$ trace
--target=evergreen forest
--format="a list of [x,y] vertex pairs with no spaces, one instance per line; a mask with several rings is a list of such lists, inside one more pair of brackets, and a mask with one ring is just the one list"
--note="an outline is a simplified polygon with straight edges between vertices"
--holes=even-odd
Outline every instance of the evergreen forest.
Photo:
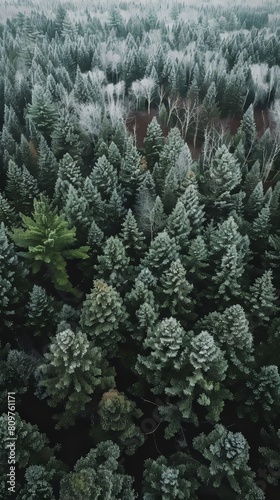
[[274,500],[280,498],[280,8],[279,1],[177,0],[83,0],[75,1],[9,0],[1,2],[0,38],[0,499],[30,500]]

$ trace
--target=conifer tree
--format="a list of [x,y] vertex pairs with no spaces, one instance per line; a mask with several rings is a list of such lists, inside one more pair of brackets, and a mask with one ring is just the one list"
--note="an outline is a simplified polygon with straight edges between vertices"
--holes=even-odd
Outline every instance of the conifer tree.
[[[42,453],[46,453],[50,456],[54,453],[48,446],[49,442],[46,435],[40,432],[37,425],[34,425],[22,419],[18,412],[15,412],[15,424],[17,431],[17,451],[15,459],[16,461],[16,466],[23,470],[25,468],[30,464],[41,461]],[[0,438],[3,444],[6,440],[7,436],[8,418],[8,414],[4,413],[0,417]],[[3,452],[0,459],[0,469],[3,464],[8,463],[9,449],[3,447]]]
[[146,136],[144,140],[145,152],[145,156],[147,159],[148,166],[151,170],[159,160],[159,155],[163,147],[164,140],[161,128],[155,116],[147,127],[147,131]]
[[64,209],[65,216],[69,224],[69,227],[76,227],[77,231],[78,241],[85,242],[90,225],[91,219],[90,221],[89,214],[90,212],[88,203],[85,197],[80,194],[78,190],[74,188],[72,184],[70,184],[67,195],[65,204]]
[[53,492],[52,482],[54,475],[54,470],[48,470],[45,466],[41,465],[31,465],[26,469],[25,474],[25,485],[21,490],[18,495],[18,500],[35,500],[39,498],[43,500],[53,500],[54,496],[54,490]]
[[113,371],[109,369],[106,361],[102,360],[102,355],[101,350],[88,340],[86,334],[79,331],[75,333],[69,329],[60,332],[54,337],[49,347],[49,351],[44,355],[45,361],[39,368],[39,386],[45,388],[47,395],[51,398],[47,401],[50,406],[57,407],[60,403],[64,402],[65,411],[55,417],[58,421],[56,428],[58,429],[62,427],[67,428],[73,425],[78,414],[84,409],[86,404],[90,401],[93,393],[96,388],[105,388],[114,385]]
[[102,198],[107,200],[111,197],[112,192],[118,185],[118,180],[117,173],[112,164],[111,165],[104,155],[97,160],[97,161],[89,177],[93,184],[98,190],[101,194]]
[[271,315],[277,310],[276,305],[276,301],[277,297],[275,288],[273,284],[273,275],[271,270],[265,271],[263,275],[257,278],[254,283],[250,288],[250,290],[246,298],[248,309],[252,315],[257,317],[258,324],[268,323],[271,319]]
[[57,310],[53,296],[47,295],[47,294],[45,289],[38,285],[34,285],[29,295],[29,300],[26,306],[27,318],[26,325],[32,328],[32,332],[36,335],[45,333],[48,335],[51,333],[55,320]]
[[223,145],[215,152],[208,171],[205,175],[205,187],[210,200],[212,199],[216,205],[224,201],[230,202],[230,193],[241,183],[241,175],[240,166],[234,156],[230,153],[225,145]]
[[169,235],[174,238],[179,247],[181,252],[184,253],[189,247],[191,241],[189,237],[191,230],[190,222],[184,205],[182,201],[178,200],[175,207],[172,212],[169,216],[167,222],[166,228]]
[[257,133],[254,115],[254,111],[252,103],[243,116],[240,127],[241,131],[244,132],[245,136],[245,152],[247,156],[252,150],[256,142],[257,138]]
[[162,202],[160,197],[158,196],[153,200],[149,190],[144,188],[144,189],[139,191],[136,208],[137,220],[139,227],[145,235],[150,236],[150,240],[152,241],[155,235],[164,228],[166,220],[166,216]]
[[23,296],[24,290],[24,282],[27,275],[27,271],[21,263],[15,250],[14,244],[9,239],[8,232],[3,223],[0,223],[0,253],[1,257],[0,262],[0,316],[2,320],[7,326],[11,326],[11,321],[20,300]]
[[181,324],[188,323],[188,316],[193,306],[193,300],[190,296],[191,292],[193,289],[193,285],[186,280],[186,272],[179,258],[171,263],[170,268],[163,273],[160,280],[164,300],[162,304],[163,309],[167,307],[173,317],[181,319]]
[[160,276],[163,271],[167,270],[173,261],[179,258],[178,249],[175,239],[169,236],[166,230],[160,232],[151,243],[148,251],[142,261],[142,265],[146,267],[152,271],[156,276]]
[[126,148],[124,157],[121,162],[119,173],[119,181],[124,191],[125,196],[128,202],[131,203],[138,187],[139,187],[141,175],[141,157],[136,148],[133,141],[133,137],[129,136],[127,140]]
[[148,500],[152,498],[155,500],[167,500],[171,499],[182,500],[197,500],[198,496],[196,494],[200,483],[196,480],[197,470],[197,463],[186,453],[179,452],[167,458],[162,455],[155,460],[149,459],[145,461],[143,484],[143,499]]
[[[232,490],[237,494],[248,495],[253,492],[256,494],[255,498],[262,499],[259,489],[254,482],[254,474],[248,465],[249,455],[249,446],[242,433],[229,431],[222,424],[217,424],[214,430],[207,435],[202,433],[193,440],[193,445],[195,449],[199,451],[207,462],[198,468],[198,475],[205,484],[212,484],[217,488],[222,485],[229,484]],[[253,497],[246,496],[248,499]]]
[[259,371],[250,371],[250,377],[246,383],[246,388],[240,391],[238,398],[243,400],[238,410],[238,415],[242,417],[249,413],[250,415],[250,419],[255,422],[261,418],[270,421],[273,419],[275,414],[278,414],[280,406],[280,377],[277,366],[273,365],[262,366]]
[[13,239],[18,246],[29,249],[23,255],[32,262],[32,273],[37,273],[41,268],[43,263],[47,265],[53,282],[57,289],[68,291],[76,295],[80,293],[73,288],[69,280],[66,268],[66,260],[75,258],[82,259],[88,258],[87,252],[89,247],[71,248],[76,242],[75,234],[76,228],[69,229],[66,221],[63,215],[58,215],[56,210],[52,209],[50,202],[46,198],[42,198],[34,201],[34,212],[31,218],[21,214],[24,228],[15,228],[13,232]]
[[108,161],[112,164],[115,169],[119,170],[121,163],[122,158],[120,153],[119,149],[116,144],[112,141],[109,146],[108,151]]
[[4,223],[5,226],[10,228],[12,225],[16,225],[17,220],[17,216],[14,209],[13,209],[8,201],[2,193],[0,191],[0,223]]
[[111,356],[115,354],[117,345],[121,338],[121,327],[127,318],[127,314],[120,295],[113,287],[108,285],[102,280],[95,280],[91,293],[87,295],[86,299],[83,304],[80,323],[82,328],[93,340],[95,345],[101,348],[102,352],[106,353]]
[[145,248],[145,239],[143,233],[139,229],[135,218],[130,208],[122,224],[122,229],[120,235],[121,240],[124,246],[126,253],[126,255],[130,258],[130,262],[136,264],[139,259]]
[[88,454],[77,461],[72,472],[63,477],[60,483],[60,500],[67,498],[82,498],[85,500],[89,500],[97,496],[109,500],[120,500],[124,499],[129,500],[136,500],[136,495],[132,487],[132,478],[128,475],[124,474],[123,469],[119,464],[120,450],[118,446],[111,441],[104,441],[96,446],[96,448],[90,450]]
[[179,129],[175,127],[170,130],[170,131],[167,137],[166,142],[161,152],[159,161],[158,168],[154,170],[153,174],[156,185],[157,192],[160,196],[162,194],[164,187],[165,179],[170,169],[175,166],[177,160],[179,156],[181,150],[184,145],[184,142],[181,136]]
[[137,409],[135,403],[127,398],[124,393],[122,393],[115,389],[111,389],[104,393],[99,403],[97,412],[99,416],[102,429],[106,431],[113,431],[115,435],[115,439],[120,445],[125,447],[125,452],[130,455],[135,452],[136,444],[133,444],[133,439],[140,444],[144,442],[144,437],[140,430],[134,423],[134,419],[141,417],[142,413],[141,410]]
[[49,147],[43,136],[41,136],[39,146],[38,172],[38,180],[39,186],[41,191],[45,191],[47,195],[52,196],[54,191],[55,183],[57,178],[58,172],[58,165],[55,157],[53,153]]
[[55,189],[54,198],[57,204],[62,206],[66,203],[68,191],[71,184],[76,190],[82,190],[84,183],[80,168],[75,160],[74,160],[67,152],[59,162],[58,176],[57,180],[55,184]]
[[54,130],[58,115],[49,95],[46,95],[43,89],[40,85],[36,84],[33,89],[32,96],[32,103],[29,107],[29,116],[38,129],[49,143],[51,135]]
[[118,236],[111,236],[106,240],[102,254],[97,257],[98,263],[95,267],[98,273],[99,277],[105,280],[109,284],[118,287],[125,282],[129,274],[129,266],[130,260],[126,253],[125,248],[121,240]]
[[191,228],[192,234],[195,235],[199,234],[202,230],[204,220],[205,220],[203,206],[200,201],[198,190],[196,184],[190,184],[186,189],[183,195],[179,199],[184,205],[188,219],[189,219]]
[[33,203],[33,199],[37,197],[39,193],[38,185],[37,181],[30,173],[25,166],[19,168],[11,159],[8,166],[7,177],[6,192],[9,200],[12,204],[13,208],[17,211],[29,211],[32,207]]

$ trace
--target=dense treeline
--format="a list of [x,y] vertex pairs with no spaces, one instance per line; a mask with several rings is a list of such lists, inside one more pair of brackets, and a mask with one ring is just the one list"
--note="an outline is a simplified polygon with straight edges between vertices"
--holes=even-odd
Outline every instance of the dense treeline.
[[[280,451],[279,268],[280,232],[280,49],[279,8],[273,3],[257,6],[189,6],[182,2],[162,2],[144,6],[128,2],[76,6],[71,4],[54,5],[51,14],[26,1],[27,15],[22,8],[0,25],[0,115],[1,137],[0,164],[0,297],[1,344],[0,357],[0,438],[5,443],[8,421],[7,393],[16,392],[16,499],[27,499],[198,499],[209,498],[253,500],[270,499],[279,486]],[[54,439],[67,429],[69,438],[80,425],[87,430],[87,452],[81,456],[73,447],[74,466]],[[137,129],[128,134],[127,116],[140,112],[151,116],[142,148],[137,148]],[[0,498],[8,498],[7,469],[9,449],[5,447],[0,459]],[[40,411],[52,415],[46,434],[40,427]],[[38,410],[29,422],[25,416],[30,400]],[[154,426],[148,431],[145,421],[152,410]],[[256,128],[256,111],[262,116],[262,127]],[[231,120],[238,120],[237,132],[231,133]],[[194,158],[191,147],[199,147],[199,156]]]

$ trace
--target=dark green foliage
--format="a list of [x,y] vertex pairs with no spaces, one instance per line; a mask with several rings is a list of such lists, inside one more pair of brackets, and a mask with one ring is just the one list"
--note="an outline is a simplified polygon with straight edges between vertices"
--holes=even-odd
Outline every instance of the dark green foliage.
[[8,232],[3,223],[0,223],[0,256],[1,254],[0,263],[0,316],[5,325],[10,326],[12,325],[12,320],[15,313],[15,308],[18,308],[20,301],[23,297],[23,291],[24,281],[28,273],[23,264],[16,253],[15,248],[8,235]]
[[56,416],[58,422],[56,426],[58,428],[64,427],[67,428],[73,425],[78,414],[84,409],[86,404],[91,400],[91,397],[96,387],[105,388],[114,384],[113,371],[108,369],[107,362],[102,360],[102,354],[100,349],[87,340],[86,335],[80,331],[76,333],[68,329],[57,334],[50,345],[49,352],[45,354],[45,363],[39,367],[39,385],[45,388],[47,395],[50,396],[49,405],[56,407],[59,403],[64,402],[65,406],[64,412]]
[[104,353],[108,353],[110,355],[114,355],[116,351],[116,347],[121,338],[119,328],[125,322],[126,314],[122,299],[117,291],[102,280],[95,280],[91,293],[87,295],[85,302],[84,300],[81,316],[81,324],[82,330],[88,334],[94,341],[95,345],[100,347]]
[[91,500],[94,494],[109,500],[135,500],[136,496],[132,487],[132,478],[124,473],[118,462],[120,455],[119,447],[111,441],[105,441],[97,445],[96,449],[91,449],[89,453],[84,457],[79,459],[75,465],[74,470],[62,479],[60,486],[60,500],[67,498],[74,498],[81,500]]

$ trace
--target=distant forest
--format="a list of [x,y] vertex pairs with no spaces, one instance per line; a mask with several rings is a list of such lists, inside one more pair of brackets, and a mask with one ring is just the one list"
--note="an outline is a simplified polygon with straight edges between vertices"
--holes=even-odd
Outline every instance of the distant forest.
[[23,0],[2,3],[0,30],[0,437],[0,498],[25,500],[274,500],[280,497],[280,44],[280,7],[278,2],[232,2],[122,1],[40,2]]

